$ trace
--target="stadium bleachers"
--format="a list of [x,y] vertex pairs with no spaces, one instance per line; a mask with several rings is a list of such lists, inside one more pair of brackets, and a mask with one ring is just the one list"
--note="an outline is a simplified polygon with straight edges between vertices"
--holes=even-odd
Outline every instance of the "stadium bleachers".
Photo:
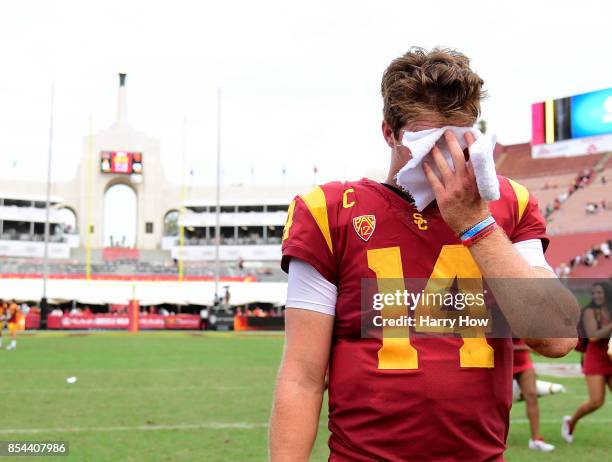
[[[601,181],[602,175],[608,178],[612,178],[612,169],[609,169],[597,175],[593,182],[585,188],[579,189],[571,195],[559,210],[555,213],[553,218],[549,225],[549,232],[552,234],[569,234],[608,230],[612,230],[612,211],[609,207],[612,197],[612,182],[608,181],[604,184]],[[587,213],[586,208],[588,203],[597,203],[598,207],[596,213]],[[601,207],[602,200],[607,207]]]
[[589,232],[575,234],[555,235],[551,236],[550,243],[546,255],[549,262],[552,266],[556,266],[562,263],[568,262],[578,255],[582,255],[588,250],[595,246],[597,246],[608,239],[612,239],[612,232]]
[[[530,190],[532,193],[538,194],[543,191],[557,191],[559,192],[567,190],[570,186],[576,175],[576,172],[574,172],[556,175],[550,175],[543,177],[520,177],[520,183]],[[510,177],[514,179],[516,177]]]
[[531,147],[529,143],[524,143],[510,146],[501,146],[496,157],[496,169],[499,174],[515,179],[538,178],[552,177],[567,174],[575,174],[585,169],[596,168],[594,167],[608,155],[606,154],[596,154],[572,157],[563,157],[548,159],[535,159],[531,158]]
[[[178,265],[171,261],[159,262],[124,260],[91,263],[91,274],[95,277],[120,277],[133,276],[169,278],[178,277]],[[220,262],[220,278],[254,278],[255,280],[269,282],[286,281],[286,274],[273,262],[262,263],[250,268],[239,268],[236,262]],[[43,260],[37,259],[2,257],[0,261],[0,274],[40,277],[43,273],[44,267]],[[86,264],[78,260],[50,260],[48,267],[48,272],[55,277],[83,277],[86,273]],[[215,274],[215,267],[214,262],[186,262],[184,264],[184,273],[185,277],[214,278]]]
[[[526,186],[537,199],[543,215],[547,217],[548,225],[548,232],[551,236],[551,242],[546,255],[549,262],[560,274],[564,272],[572,278],[608,278],[612,273],[612,258],[607,258],[599,251],[601,244],[612,240],[612,153],[608,153],[547,159],[531,159],[531,145],[526,143],[510,146],[498,146],[495,155],[497,172],[511,178]],[[592,263],[585,264],[586,257],[595,252],[597,254]],[[580,182],[580,176],[589,176]]]

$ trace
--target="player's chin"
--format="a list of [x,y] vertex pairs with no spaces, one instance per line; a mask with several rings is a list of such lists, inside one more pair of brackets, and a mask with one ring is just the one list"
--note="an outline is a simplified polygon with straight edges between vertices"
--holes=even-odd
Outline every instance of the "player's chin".
[[559,358],[565,356],[575,348],[577,344],[577,338],[550,338],[546,339],[530,339],[526,343],[538,353],[543,356],[551,358]]

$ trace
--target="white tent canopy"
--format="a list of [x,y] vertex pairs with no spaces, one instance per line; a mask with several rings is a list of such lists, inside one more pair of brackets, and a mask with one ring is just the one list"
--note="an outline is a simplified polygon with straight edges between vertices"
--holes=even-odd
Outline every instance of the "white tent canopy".
[[[95,280],[91,281],[68,279],[49,279],[47,283],[47,297],[50,303],[60,303],[74,300],[84,304],[124,304],[133,298],[139,301],[141,305],[153,305],[166,304],[185,305],[189,304],[202,305],[212,305],[214,296],[214,282],[206,281],[188,281],[184,282],[168,281],[115,281]],[[240,305],[251,303],[269,303],[281,305],[286,301],[287,284],[283,282],[228,282],[220,281],[219,286],[219,295],[223,295],[227,285],[231,296],[230,305]],[[0,298],[7,300],[13,299],[20,302],[37,302],[42,298],[43,284],[42,279],[0,279]]]

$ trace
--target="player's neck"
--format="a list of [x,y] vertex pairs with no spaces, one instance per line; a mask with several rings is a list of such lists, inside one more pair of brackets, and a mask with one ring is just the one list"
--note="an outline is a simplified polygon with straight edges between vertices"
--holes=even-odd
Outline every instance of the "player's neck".
[[383,182],[384,183],[388,185],[392,186],[396,188],[401,189],[400,187],[395,179],[395,173],[393,174],[390,172],[388,176]]
[[391,184],[385,181],[385,182],[380,183],[394,193],[409,203],[413,205],[414,205],[414,200],[410,194],[395,184]]

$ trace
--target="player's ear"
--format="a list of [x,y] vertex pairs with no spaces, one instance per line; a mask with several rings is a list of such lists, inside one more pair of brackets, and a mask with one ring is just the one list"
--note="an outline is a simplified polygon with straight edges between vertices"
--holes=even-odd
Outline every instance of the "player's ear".
[[394,148],[397,146],[397,142],[391,126],[387,121],[383,120],[382,122],[382,126],[381,127],[383,136],[389,147]]

